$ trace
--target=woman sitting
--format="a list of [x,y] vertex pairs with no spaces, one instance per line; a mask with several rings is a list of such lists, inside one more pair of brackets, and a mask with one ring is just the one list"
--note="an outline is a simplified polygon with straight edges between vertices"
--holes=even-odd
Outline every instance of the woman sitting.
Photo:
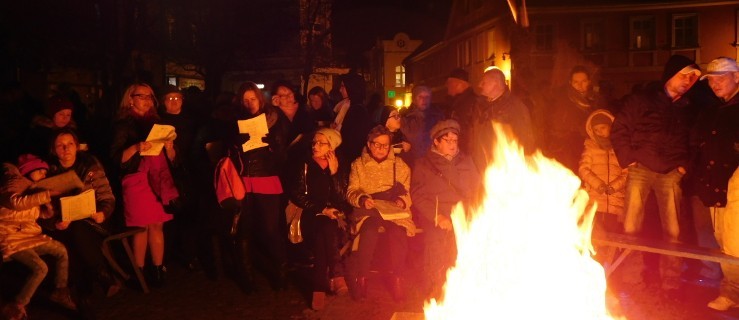
[[291,191],[290,200],[303,210],[300,221],[301,232],[308,246],[314,256],[314,265],[312,279],[313,296],[312,303],[312,308],[316,310],[323,309],[326,292],[332,291],[338,294],[344,294],[348,291],[341,266],[338,246],[339,234],[346,225],[342,214],[350,209],[344,198],[346,190],[346,171],[341,164],[335,153],[335,149],[341,144],[341,137],[338,131],[328,128],[323,128],[317,131],[313,139],[311,156],[301,161],[296,169],[296,184]]
[[430,135],[432,146],[425,156],[417,160],[413,171],[411,188],[410,192],[414,202],[411,209],[424,231],[425,248],[424,261],[424,279],[427,283],[424,289],[430,292],[429,297],[440,299],[446,276],[446,270],[456,262],[456,245],[453,225],[451,219],[452,209],[459,201],[467,205],[481,185],[481,178],[470,157],[460,152],[459,145],[460,127],[456,120],[447,119],[439,122],[431,128]]
[[354,241],[357,248],[352,256],[355,275],[350,282],[354,299],[366,299],[366,280],[372,259],[375,253],[381,231],[387,237],[392,275],[391,290],[395,300],[404,300],[404,295],[401,285],[401,276],[407,250],[407,237],[415,235],[415,228],[410,213],[411,200],[408,192],[410,185],[410,169],[404,161],[390,152],[390,131],[383,126],[377,126],[369,132],[366,147],[359,158],[352,162],[347,196],[347,200],[354,208],[352,219],[355,223],[358,234]]
[[63,129],[56,132],[52,137],[52,154],[53,158],[49,173],[50,177],[70,171],[74,171],[84,184],[84,190],[93,189],[95,194],[96,212],[86,219],[71,221],[62,221],[58,218],[55,224],[56,230],[51,234],[61,241],[69,248],[72,262],[73,279],[77,278],[75,283],[80,284],[80,290],[83,295],[88,295],[92,293],[92,283],[96,281],[105,287],[107,296],[113,296],[120,288],[120,284],[111,274],[100,249],[104,238],[108,234],[107,223],[115,208],[115,199],[104,169],[98,160],[92,155],[79,150],[80,143],[75,132],[70,129]]
[[76,310],[76,305],[72,300],[67,286],[68,274],[68,257],[66,248],[63,244],[43,234],[40,226],[36,221],[41,215],[43,205],[44,217],[51,215],[49,203],[51,202],[51,192],[47,190],[32,190],[32,184],[46,177],[48,165],[37,157],[29,154],[19,156],[18,167],[8,164],[3,165],[2,185],[0,187],[0,248],[2,259],[12,259],[26,266],[31,270],[31,274],[13,302],[4,307],[2,314],[3,318],[16,319],[23,319],[27,317],[25,309],[38,287],[46,276],[49,268],[40,255],[52,255],[55,259],[55,288],[50,299],[69,309]]

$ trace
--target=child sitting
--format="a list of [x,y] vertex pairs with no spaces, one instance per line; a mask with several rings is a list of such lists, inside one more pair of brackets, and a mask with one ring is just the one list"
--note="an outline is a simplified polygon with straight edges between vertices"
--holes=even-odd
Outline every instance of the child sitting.
[[604,109],[594,110],[586,122],[586,130],[589,136],[584,143],[584,150],[580,160],[578,173],[590,198],[597,203],[597,211],[594,224],[597,231],[600,227],[609,232],[621,232],[624,212],[625,195],[624,191],[626,182],[627,170],[620,167],[609,139],[614,116]]
[[55,259],[55,289],[50,296],[50,300],[57,303],[66,308],[76,310],[76,306],[71,297],[67,286],[68,280],[68,256],[66,248],[63,244],[44,235],[41,228],[36,221],[39,217],[49,218],[51,213],[47,211],[42,214],[42,208],[47,209],[51,199],[51,192],[46,190],[33,190],[32,185],[45,177],[49,166],[45,162],[33,155],[26,154],[19,157],[18,167],[8,164],[3,164],[0,188],[0,249],[3,259],[8,259],[16,261],[26,266],[31,270],[31,274],[13,302],[3,308],[2,317],[12,319],[23,319],[27,317],[25,309],[34,293],[48,272],[48,268],[45,262],[41,259],[40,255],[52,255]]

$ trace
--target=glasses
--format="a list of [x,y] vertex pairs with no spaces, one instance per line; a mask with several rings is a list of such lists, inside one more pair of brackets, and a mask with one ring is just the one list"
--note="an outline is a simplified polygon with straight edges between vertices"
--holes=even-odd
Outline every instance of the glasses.
[[390,115],[389,118],[392,118],[396,120],[402,119],[400,118],[402,117],[398,114],[394,114],[396,115]]
[[441,140],[442,140],[449,144],[458,144],[458,139],[441,138]]
[[167,100],[170,101],[177,101],[182,100],[182,98],[177,96],[172,96],[174,97],[168,97]]
[[280,95],[276,95],[280,98],[283,99],[294,98],[294,94],[284,94]]
[[314,146],[318,145],[319,147],[322,146],[329,146],[330,144],[326,142],[314,141],[312,142],[312,146]]
[[152,100],[154,99],[154,95],[148,94],[132,94],[131,97],[136,98],[143,100]]
[[380,149],[388,149],[390,145],[388,144],[384,144],[377,142],[370,142],[370,144],[373,148]]

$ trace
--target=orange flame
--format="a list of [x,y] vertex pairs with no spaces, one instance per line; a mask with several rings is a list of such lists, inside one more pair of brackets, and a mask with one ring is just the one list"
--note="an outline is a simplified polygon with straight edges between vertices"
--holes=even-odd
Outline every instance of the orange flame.
[[610,319],[606,307],[606,284],[603,268],[591,258],[592,248],[590,241],[595,206],[589,205],[587,193],[580,188],[580,180],[571,172],[555,161],[546,158],[538,152],[527,158],[517,143],[509,138],[498,124],[494,124],[498,140],[494,150],[494,160],[485,173],[485,198],[475,211],[466,215],[461,205],[456,206],[452,215],[458,249],[457,264],[448,271],[442,301],[431,300],[426,302],[424,309],[425,319],[473,319],[482,317],[490,319]]

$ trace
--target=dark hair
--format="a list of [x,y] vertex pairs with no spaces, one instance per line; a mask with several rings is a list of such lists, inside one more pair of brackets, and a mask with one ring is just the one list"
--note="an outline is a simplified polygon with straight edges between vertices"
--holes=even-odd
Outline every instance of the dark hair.
[[575,74],[580,73],[584,73],[590,80],[591,76],[590,72],[585,66],[579,65],[573,67],[570,73],[570,78]]
[[363,76],[355,73],[349,73],[340,76],[340,84],[343,83],[347,93],[348,97],[352,103],[352,105],[359,104],[363,104],[366,97],[366,85]]
[[370,130],[367,136],[367,142],[370,142],[376,138],[382,135],[386,135],[390,137],[392,137],[392,133],[383,125],[378,125],[376,126]]
[[289,90],[295,95],[297,92],[293,86],[289,81],[285,80],[278,80],[273,83],[273,84],[271,88],[270,95],[273,96],[277,95],[277,90],[278,92],[279,87],[284,87]]
[[236,96],[234,96],[234,103],[239,106],[244,107],[243,102],[243,97],[245,92],[250,91],[254,92],[260,104],[259,111],[264,111],[265,101],[264,96],[262,92],[258,87],[256,83],[248,81],[241,84],[237,92]]
[[[329,108],[330,108],[330,103],[328,95],[325,90],[325,89],[319,86],[315,86],[308,91],[308,96],[307,98],[314,95],[319,97],[322,101],[320,109]],[[307,106],[307,110],[311,110],[313,106],[310,106],[310,101],[308,100]]]
[[50,155],[51,155],[56,158],[57,156],[55,153],[55,143],[59,136],[67,134],[72,136],[73,139],[79,150],[80,143],[79,138],[79,137],[76,132],[76,131],[70,128],[60,128],[62,129],[55,130],[51,136],[49,143],[50,145]]

